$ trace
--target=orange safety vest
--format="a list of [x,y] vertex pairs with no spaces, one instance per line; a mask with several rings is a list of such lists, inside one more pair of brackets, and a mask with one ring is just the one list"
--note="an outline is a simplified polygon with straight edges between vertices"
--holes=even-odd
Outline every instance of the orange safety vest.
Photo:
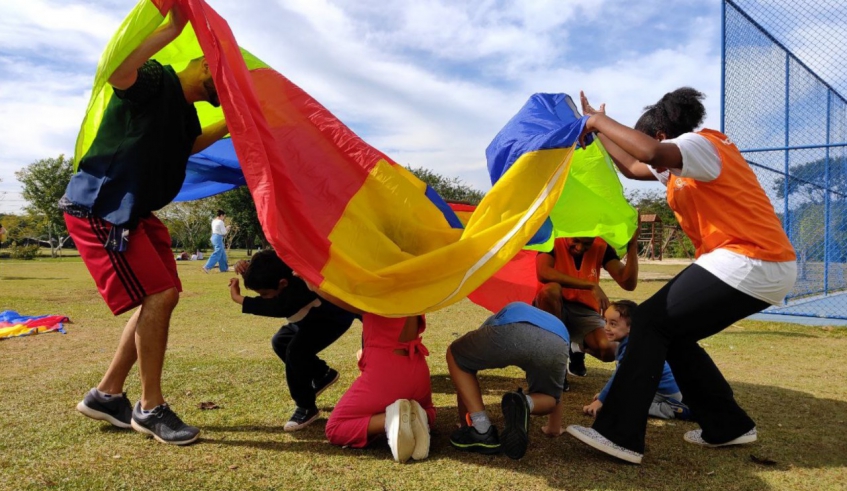
[[705,129],[696,133],[709,140],[716,149],[721,161],[721,172],[715,180],[707,182],[671,175],[667,187],[667,200],[683,230],[692,241],[696,249],[696,257],[720,249],[726,249],[745,256],[766,261],[779,262],[796,260],[795,252],[774,210],[773,206],[758,181],[756,176],[735,145],[727,136],[714,130]]
[[[557,238],[554,243],[555,269],[566,275],[599,284],[603,258],[606,251],[607,243],[602,239],[597,237],[591,247],[583,253],[582,262],[579,269],[576,268],[575,261],[568,249],[568,245],[565,238]],[[562,287],[562,296],[566,301],[577,302],[587,306],[599,312],[600,308],[599,303],[589,290],[574,289]]]

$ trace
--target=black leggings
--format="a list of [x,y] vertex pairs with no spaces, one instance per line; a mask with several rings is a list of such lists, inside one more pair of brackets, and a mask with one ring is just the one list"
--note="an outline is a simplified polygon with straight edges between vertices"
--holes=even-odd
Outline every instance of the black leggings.
[[698,340],[714,335],[738,321],[767,307],[768,303],[750,296],[728,285],[695,263],[685,269],[658,292],[639,306],[633,316],[628,348],[617,370],[607,398],[593,426],[595,430],[616,444],[643,454],[648,411],[659,384],[665,359],[670,366],[684,399],[703,431],[702,438],[711,443],[724,443],[744,434],[756,425],[736,403],[731,388],[707,353],[697,344]]

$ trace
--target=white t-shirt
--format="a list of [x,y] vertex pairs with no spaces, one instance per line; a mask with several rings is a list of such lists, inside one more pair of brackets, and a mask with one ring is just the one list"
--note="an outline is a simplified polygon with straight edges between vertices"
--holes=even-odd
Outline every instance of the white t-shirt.
[[216,218],[212,220],[212,234],[225,235],[227,234],[227,229],[223,220]]
[[[724,249],[718,249],[702,255],[694,263],[705,269],[730,286],[748,295],[774,305],[780,304],[793,287],[797,274],[796,261],[772,262],[755,259]],[[720,175],[722,164],[718,153],[710,141],[701,135],[694,133],[686,133],[674,139],[664,140],[665,143],[672,143],[678,146],[682,155],[683,163],[682,169],[673,169],[660,173],[649,167],[661,183],[667,185],[671,173],[679,177],[689,178],[702,182],[714,181]]]

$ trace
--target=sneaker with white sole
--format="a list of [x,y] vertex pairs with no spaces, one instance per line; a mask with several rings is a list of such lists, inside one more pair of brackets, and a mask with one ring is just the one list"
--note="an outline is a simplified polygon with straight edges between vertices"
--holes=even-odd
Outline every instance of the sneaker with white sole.
[[131,428],[132,406],[125,393],[120,396],[114,396],[110,397],[105,400],[97,394],[97,389],[93,388],[85,395],[84,399],[77,404],[76,409],[84,415],[92,419],[106,421],[117,427],[127,429]]
[[734,439],[727,442],[715,444],[707,442],[702,438],[702,429],[694,430],[684,433],[684,440],[690,443],[712,448],[719,447],[745,444],[752,443],[757,440],[757,429],[755,427],[742,435]]
[[411,422],[411,427],[415,443],[414,449],[411,456],[415,460],[422,460],[428,457],[430,446],[430,430],[428,422],[428,417],[426,412],[416,400],[410,400],[412,417]]
[[412,455],[415,449],[415,440],[414,433],[412,429],[412,414],[410,401],[405,399],[400,399],[385,408],[385,428],[389,446],[395,461],[401,463],[405,463]]
[[133,411],[131,424],[133,429],[139,432],[150,436],[162,443],[178,445],[187,445],[199,439],[200,429],[186,424],[172,411],[167,403],[157,406],[148,414],[143,415],[140,400]]
[[643,454],[622,447],[610,441],[594,429],[576,425],[569,425],[565,431],[570,434],[582,442],[613,457],[635,464],[640,464],[643,458]]
[[307,409],[296,407],[295,411],[288,422],[284,426],[284,431],[288,432],[297,431],[304,428],[314,422],[319,417],[319,411],[316,407],[309,409]]

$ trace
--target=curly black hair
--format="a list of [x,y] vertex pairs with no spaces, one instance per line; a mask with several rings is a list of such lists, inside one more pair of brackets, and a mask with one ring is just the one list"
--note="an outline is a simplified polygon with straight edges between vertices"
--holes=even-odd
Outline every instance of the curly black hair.
[[255,291],[259,289],[276,289],[279,285],[280,280],[285,279],[291,281],[293,277],[292,269],[279,258],[274,250],[270,249],[265,249],[254,254],[251,259],[250,263],[243,275],[245,287]]
[[701,101],[705,98],[704,94],[690,87],[683,87],[665,94],[656,104],[644,107],[645,111],[635,125],[635,129],[650,136],[655,138],[659,132],[664,132],[667,138],[675,138],[685,133],[691,132],[701,124],[706,114],[705,108]]

